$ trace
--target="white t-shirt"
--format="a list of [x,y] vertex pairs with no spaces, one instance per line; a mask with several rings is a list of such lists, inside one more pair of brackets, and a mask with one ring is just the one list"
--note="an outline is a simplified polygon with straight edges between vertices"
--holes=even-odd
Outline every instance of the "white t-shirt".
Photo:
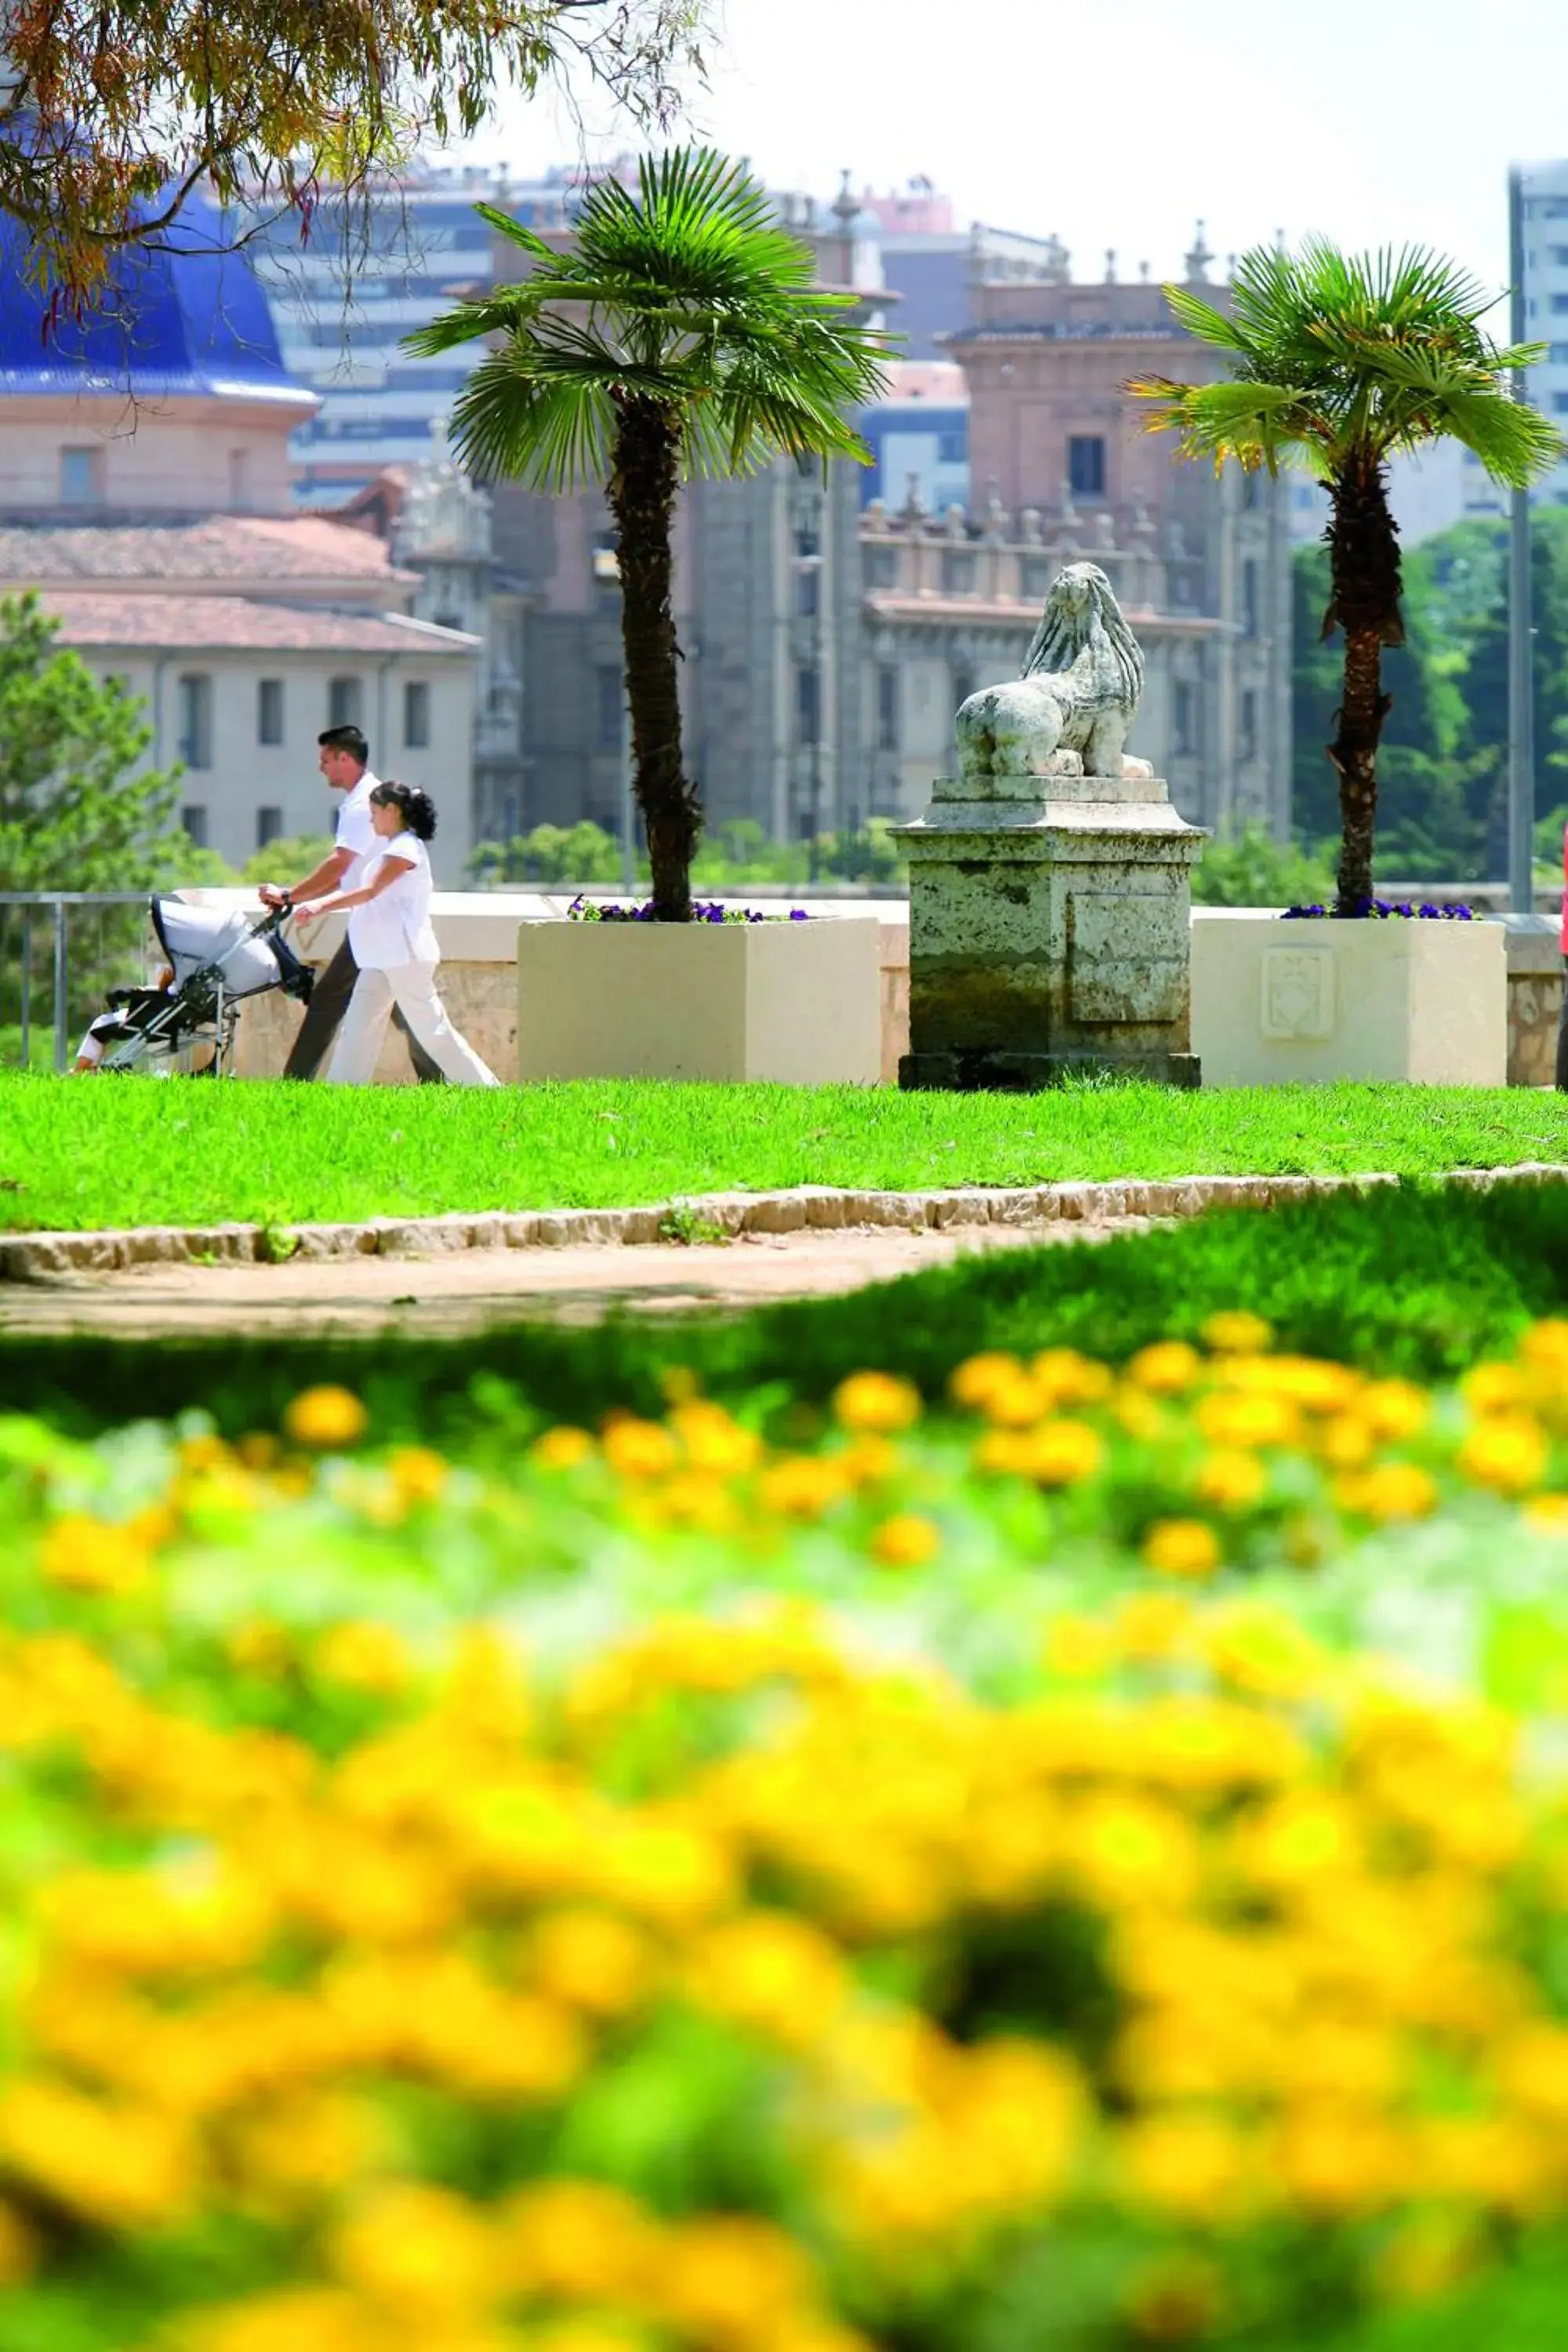
[[359,888],[366,878],[369,867],[380,852],[380,843],[371,818],[371,795],[380,782],[368,768],[343,799],[338,814],[335,830],[336,845],[353,852],[352,861],[336,887],[344,891]]
[[439,961],[439,951],[430,917],[433,881],[427,846],[407,829],[379,845],[379,854],[370,866],[360,887],[373,881],[384,857],[403,862],[406,868],[377,897],[350,910],[348,938],[354,961],[361,969],[384,970],[412,963],[434,967]]

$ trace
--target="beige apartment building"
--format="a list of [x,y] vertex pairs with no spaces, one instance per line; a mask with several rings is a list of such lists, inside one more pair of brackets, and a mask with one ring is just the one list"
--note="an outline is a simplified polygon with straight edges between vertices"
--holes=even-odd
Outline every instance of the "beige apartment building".
[[[916,814],[952,757],[952,714],[970,690],[1016,675],[1055,573],[1068,562],[1091,560],[1104,569],[1147,656],[1146,693],[1130,748],[1152,761],[1187,818],[1221,830],[1256,820],[1282,836],[1289,829],[1290,753],[1290,551],[1287,485],[1180,459],[1170,436],[1148,432],[1149,407],[1123,389],[1139,374],[1202,382],[1218,372],[1217,355],[1177,327],[1160,286],[1150,281],[1076,283],[1064,276],[972,283],[970,326],[944,340],[968,386],[972,478],[985,492],[978,512],[868,509],[859,530],[866,586],[864,717],[877,811]],[[1201,234],[1185,264],[1192,289],[1223,304],[1225,289],[1208,285]]]

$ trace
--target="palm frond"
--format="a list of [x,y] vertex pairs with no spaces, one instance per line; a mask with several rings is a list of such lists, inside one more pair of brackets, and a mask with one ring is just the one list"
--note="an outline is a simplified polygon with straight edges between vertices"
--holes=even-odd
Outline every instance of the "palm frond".
[[504,351],[490,354],[474,371],[454,403],[451,425],[452,440],[461,460],[481,478],[513,478],[540,491],[569,491],[602,483],[606,476],[616,415],[608,388],[577,375],[561,376],[526,372],[515,364],[513,353]]

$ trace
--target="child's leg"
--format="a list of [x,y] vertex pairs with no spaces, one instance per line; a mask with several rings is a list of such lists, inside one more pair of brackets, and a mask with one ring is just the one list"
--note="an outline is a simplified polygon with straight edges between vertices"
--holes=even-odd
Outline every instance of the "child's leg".
[[372,1082],[394,1000],[388,973],[363,968],[359,972],[340,1027],[326,1079],[329,1084],[365,1085]]
[[391,971],[386,976],[412,1035],[416,1038],[441,1073],[452,1084],[495,1087],[500,1082],[452,1025],[437,993],[433,967],[412,963]]

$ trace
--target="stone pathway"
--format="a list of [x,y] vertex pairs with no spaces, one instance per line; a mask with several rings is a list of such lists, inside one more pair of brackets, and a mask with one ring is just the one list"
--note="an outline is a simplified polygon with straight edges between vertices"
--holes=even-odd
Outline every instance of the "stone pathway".
[[599,1244],[291,1260],[281,1265],[156,1263],[109,1271],[65,1272],[0,1284],[0,1336],[92,1331],[115,1338],[208,1335],[218,1332],[362,1335],[394,1329],[441,1336],[525,1321],[591,1323],[616,1307],[649,1314],[743,1308],[780,1300],[835,1295],[998,1248],[1100,1241],[1169,1221],[1127,1217],[935,1228],[863,1227],[740,1236],[725,1244],[626,1246]]

